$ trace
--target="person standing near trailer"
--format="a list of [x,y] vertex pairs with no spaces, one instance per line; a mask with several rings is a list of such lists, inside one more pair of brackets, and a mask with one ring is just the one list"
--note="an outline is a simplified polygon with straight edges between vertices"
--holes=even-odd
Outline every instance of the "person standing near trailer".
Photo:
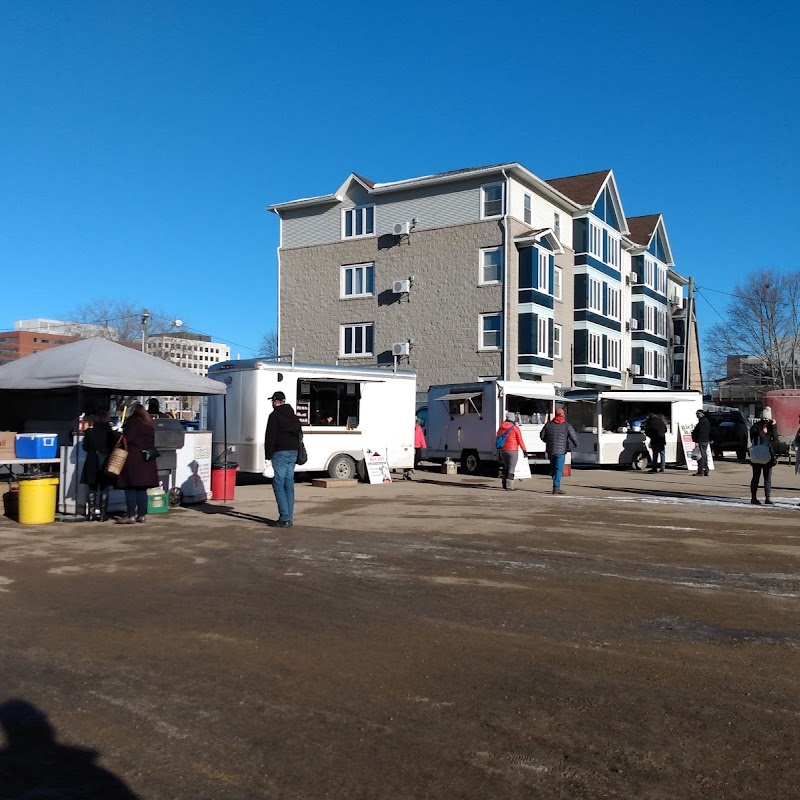
[[[762,505],[757,498],[757,491],[762,473],[764,478],[765,504],[771,505],[771,474],[773,466],[776,462],[774,445],[779,439],[770,406],[765,406],[762,411],[760,420],[753,425],[750,430],[751,451],[750,453],[752,473],[751,487],[751,505]],[[759,453],[757,447],[763,452]]]
[[501,465],[502,489],[507,490],[513,490],[514,475],[518,459],[519,449],[527,458],[527,450],[520,430],[516,423],[515,413],[509,412],[497,431],[496,438],[496,445],[499,451]]
[[272,463],[274,472],[273,489],[279,513],[279,520],[268,523],[275,527],[290,527],[293,523],[294,499],[294,472],[300,446],[301,424],[291,405],[287,404],[284,392],[276,390],[270,398],[273,409],[268,419],[265,436],[265,458]]
[[545,442],[546,450],[550,463],[550,472],[553,483],[552,494],[561,495],[567,494],[561,487],[561,480],[564,468],[567,449],[576,449],[579,445],[577,435],[573,427],[566,420],[563,408],[559,408],[555,411],[554,418],[545,424],[540,434],[540,438]]
[[645,435],[649,437],[652,455],[651,473],[664,472],[665,466],[665,456],[667,425],[663,418],[652,412],[648,418],[644,428]]
[[708,454],[710,443],[711,425],[710,421],[705,415],[703,411],[698,409],[696,413],[698,421],[691,435],[693,441],[697,444],[700,454],[698,461],[698,469],[694,476],[709,476]]

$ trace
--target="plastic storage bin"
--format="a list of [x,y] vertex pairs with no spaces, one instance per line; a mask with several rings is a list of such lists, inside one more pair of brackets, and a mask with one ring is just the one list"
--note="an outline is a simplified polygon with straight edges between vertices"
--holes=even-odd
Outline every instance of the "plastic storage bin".
[[148,514],[156,514],[167,513],[169,509],[169,499],[167,494],[163,492],[152,493],[148,492],[147,499],[147,510]]
[[58,457],[58,434],[31,433],[17,433],[15,441],[15,450],[16,458],[21,459],[33,459],[38,458],[49,459]]
[[53,523],[55,519],[57,495],[58,478],[46,476],[21,476],[17,479],[19,484],[18,499],[18,517],[20,524],[35,525]]

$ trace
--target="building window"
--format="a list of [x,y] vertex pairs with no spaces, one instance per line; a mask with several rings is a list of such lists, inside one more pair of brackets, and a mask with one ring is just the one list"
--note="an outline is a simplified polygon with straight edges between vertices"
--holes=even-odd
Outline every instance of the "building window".
[[554,212],[554,233],[556,237],[560,241],[561,236],[560,225],[560,215],[558,212]]
[[666,354],[658,353],[656,359],[656,379],[662,381],[666,381],[667,375],[666,368],[667,370],[667,363]]
[[646,257],[644,259],[644,270],[643,283],[647,286],[654,289],[656,288],[655,278],[656,264],[650,259]]
[[600,334],[589,332],[588,335],[588,350],[587,363],[596,366],[602,366],[602,338]]
[[479,346],[481,350],[500,350],[502,346],[502,316],[500,313],[480,314],[480,344]]
[[503,249],[501,247],[482,249],[480,252],[480,284],[496,284],[502,282],[503,263]]
[[660,294],[667,295],[667,272],[665,268],[661,267],[657,267],[656,278],[656,289]]
[[359,323],[357,324],[342,325],[341,330],[341,354],[344,356],[369,356],[373,354],[374,344],[374,323]]
[[607,316],[618,321],[621,317],[621,289],[609,285],[607,288]]
[[602,283],[598,280],[590,277],[588,280],[588,296],[587,301],[588,309],[600,313],[603,311],[602,304]]
[[532,215],[532,209],[531,204],[532,200],[531,195],[525,193],[523,199],[524,211],[523,209],[524,222],[529,225],[531,225]]
[[539,316],[538,321],[537,354],[539,357],[548,357],[549,353],[548,318]]
[[562,269],[556,266],[553,273],[553,297],[557,300],[562,300]]
[[489,218],[501,216],[503,212],[503,183],[496,183],[486,185],[481,187],[481,218]]
[[538,289],[543,292],[549,292],[549,253],[542,250],[538,250]]
[[372,296],[374,293],[374,263],[364,263],[366,264],[347,265],[342,267],[341,298],[361,297]]
[[374,229],[375,205],[367,205],[344,209],[342,213],[342,238],[354,238],[374,235]]
[[611,236],[607,236],[607,258],[606,260],[608,264],[618,269],[620,268],[620,252],[621,244],[620,240]]
[[657,316],[656,307],[645,303],[644,308],[644,328],[646,332],[657,334]]
[[608,369],[616,370],[620,370],[621,366],[621,340],[613,338],[607,338],[607,365]]
[[554,324],[553,329],[553,358],[558,359],[562,358],[562,326],[560,325]]
[[649,349],[645,349],[644,354],[644,376],[646,377],[655,378],[655,352]]
[[598,226],[590,222],[589,225],[589,251],[591,255],[601,260],[603,259],[602,236],[602,229]]

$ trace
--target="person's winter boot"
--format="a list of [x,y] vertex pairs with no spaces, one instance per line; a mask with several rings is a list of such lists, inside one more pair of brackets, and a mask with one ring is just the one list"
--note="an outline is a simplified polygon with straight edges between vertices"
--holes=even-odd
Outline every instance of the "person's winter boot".
[[108,520],[108,508],[109,492],[107,487],[106,489],[101,490],[99,500],[99,513],[100,511],[99,521],[104,522]]
[[751,498],[751,504],[754,505],[761,505],[761,503],[757,498],[755,494],[753,494]]
[[505,473],[502,476],[502,488],[506,491],[508,487],[507,485],[507,481]]
[[770,495],[766,495],[764,503],[767,505],[772,505],[773,503],[771,499]]
[[95,519],[96,496],[96,492],[90,491],[87,497],[87,521],[94,521]]

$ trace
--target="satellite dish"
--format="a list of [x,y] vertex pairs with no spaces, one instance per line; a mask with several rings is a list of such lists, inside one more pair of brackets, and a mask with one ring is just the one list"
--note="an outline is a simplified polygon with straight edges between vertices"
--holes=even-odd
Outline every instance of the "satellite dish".
[[176,327],[180,327],[183,325],[183,321],[179,319],[176,319],[174,322],[174,326]]

